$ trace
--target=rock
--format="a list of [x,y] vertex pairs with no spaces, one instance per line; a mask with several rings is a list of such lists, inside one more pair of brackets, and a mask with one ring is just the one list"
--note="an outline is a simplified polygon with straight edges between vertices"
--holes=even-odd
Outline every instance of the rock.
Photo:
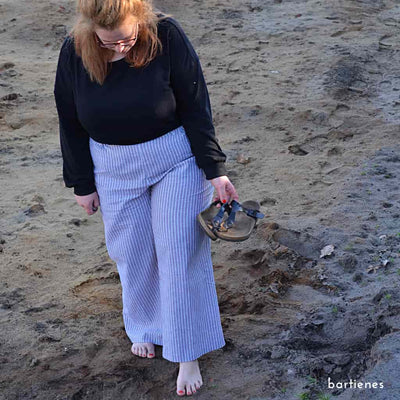
[[296,155],[303,156],[308,154],[308,152],[300,147],[300,145],[290,145],[288,148],[289,152]]
[[83,224],[87,222],[87,219],[86,218],[82,219],[74,218],[69,221],[70,224],[74,224],[76,226],[81,226],[79,225]]
[[20,95],[20,94],[15,93],[11,93],[9,94],[8,94],[2,97],[1,100],[8,101],[16,100]]
[[33,358],[30,363],[30,367],[32,367],[37,365],[41,362],[36,358]]
[[334,246],[332,245],[328,245],[321,249],[321,251],[320,258],[324,258],[324,257],[332,255],[334,251]]
[[251,157],[246,157],[241,153],[237,155],[236,161],[241,164],[247,164],[251,161]]

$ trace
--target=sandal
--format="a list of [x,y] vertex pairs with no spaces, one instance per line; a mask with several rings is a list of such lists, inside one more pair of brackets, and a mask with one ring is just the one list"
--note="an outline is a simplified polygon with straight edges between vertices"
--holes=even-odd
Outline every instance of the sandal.
[[[244,241],[249,237],[258,219],[264,218],[264,214],[260,212],[260,205],[258,202],[250,200],[246,201],[241,204],[234,200],[229,204],[225,204],[217,200],[211,204],[208,208],[198,215],[197,218],[203,228],[209,237],[213,240],[220,239],[230,241]],[[221,207],[217,209],[216,204],[221,203]],[[228,215],[224,215],[226,211]]]
[[[216,200],[206,209],[197,215],[197,219],[203,229],[210,238],[215,241],[219,238],[215,234],[216,230],[222,221],[224,214],[225,210],[228,205],[223,203],[218,200]],[[222,204],[220,208],[216,207],[218,203]]]

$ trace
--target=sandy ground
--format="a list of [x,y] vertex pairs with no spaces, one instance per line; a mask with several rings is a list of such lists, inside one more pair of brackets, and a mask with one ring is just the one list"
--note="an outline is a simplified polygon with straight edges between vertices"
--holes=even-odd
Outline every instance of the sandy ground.
[[[199,358],[204,384],[194,397],[205,399],[399,399],[400,335],[400,193],[399,189],[400,163],[399,128],[400,88],[400,6],[397,1],[369,0],[308,1],[304,0],[239,0],[175,1],[157,1],[158,8],[174,15],[184,28],[200,56],[209,89],[217,135],[228,157],[227,168],[241,200],[258,199],[266,215],[249,240],[241,243],[216,242],[212,244],[216,283],[227,346]],[[0,399],[174,399],[178,365],[161,358],[161,347],[157,347],[155,360],[140,359],[131,355],[121,316],[120,284],[114,263],[107,256],[100,213],[89,218],[75,202],[72,191],[63,186],[58,135],[58,123],[53,96],[54,77],[60,45],[73,20],[74,2],[3,0],[0,4],[0,156],[1,211],[0,230]],[[351,379],[361,383],[383,383],[383,389],[343,388]],[[331,243],[335,253],[320,259],[320,250]],[[337,385],[329,388],[328,378]]]

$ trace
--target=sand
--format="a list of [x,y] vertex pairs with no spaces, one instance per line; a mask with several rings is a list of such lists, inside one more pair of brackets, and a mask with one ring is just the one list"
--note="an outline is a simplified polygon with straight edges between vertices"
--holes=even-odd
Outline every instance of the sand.
[[[172,14],[183,26],[199,55],[209,89],[217,137],[227,156],[228,175],[239,193],[239,201],[258,200],[265,215],[249,239],[242,243],[212,242],[215,278],[227,346],[199,358],[204,384],[195,396],[200,399],[321,399],[396,399],[400,398],[398,372],[400,365],[400,256],[400,171],[399,118],[400,97],[399,50],[400,5],[390,0],[288,1],[235,0],[177,1],[157,1],[158,9]],[[1,186],[0,253],[0,399],[174,399],[178,365],[161,358],[161,347],[156,347],[156,359],[150,360],[133,356],[123,327],[120,283],[115,265],[107,255],[100,212],[88,217],[76,203],[71,189],[64,188],[53,87],[59,48],[74,19],[74,1],[3,1],[0,5],[2,24],[0,31],[0,182]],[[351,379],[361,383],[382,383],[384,388],[344,388]],[[320,251],[325,245],[334,245],[333,254],[320,258]],[[337,386],[329,388],[328,379]]]

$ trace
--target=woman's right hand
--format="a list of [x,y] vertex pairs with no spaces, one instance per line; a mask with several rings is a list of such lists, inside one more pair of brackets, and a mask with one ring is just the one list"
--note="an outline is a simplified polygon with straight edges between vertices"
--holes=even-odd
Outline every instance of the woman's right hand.
[[[213,185],[217,192],[215,197],[213,197],[213,202],[218,200],[222,202],[222,203],[226,203],[230,204],[232,200],[239,201],[239,197],[236,190],[234,186],[226,175],[210,179],[211,184]],[[218,208],[221,206],[219,202],[216,206]]]
[[84,208],[88,215],[93,215],[97,210],[100,205],[99,197],[98,196],[97,191],[87,195],[81,196],[75,195],[76,200],[79,205]]

